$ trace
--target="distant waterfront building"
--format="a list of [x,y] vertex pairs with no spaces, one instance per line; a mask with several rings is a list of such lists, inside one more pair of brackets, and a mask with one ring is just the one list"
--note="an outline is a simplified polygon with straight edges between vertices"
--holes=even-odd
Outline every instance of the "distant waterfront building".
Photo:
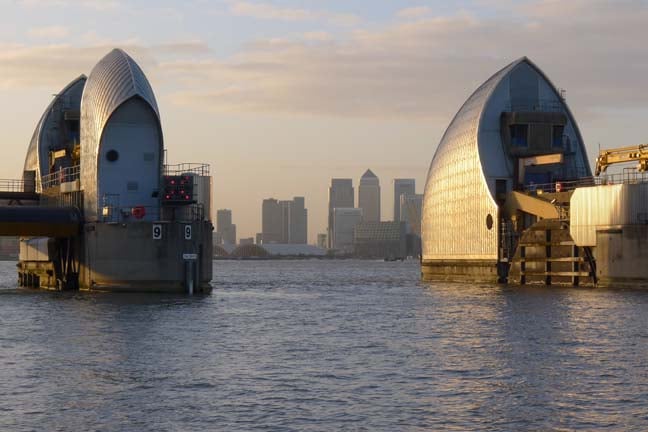
[[379,179],[369,168],[361,177],[358,192],[358,207],[362,209],[363,213],[363,221],[370,222],[379,222],[381,218],[381,203]]
[[328,236],[329,248],[334,248],[334,209],[339,208],[354,208],[354,191],[352,179],[332,179],[330,188],[329,189],[328,224]]
[[326,249],[328,248],[328,244],[327,235],[326,233],[321,233],[317,235],[317,246],[321,248]]
[[406,222],[408,231],[420,237],[421,231],[421,220],[422,210],[423,194],[413,194],[415,195],[402,194],[400,197],[400,213],[402,222]]
[[342,253],[353,253],[354,233],[355,228],[362,220],[362,210],[357,208],[334,208],[333,223],[334,229],[333,231],[332,248]]
[[255,244],[260,245],[262,244],[263,234],[261,233],[257,233],[255,237]]
[[223,244],[229,244],[236,245],[236,225],[232,223],[232,211],[229,209],[221,209],[217,211],[217,223],[216,230],[219,235],[221,240]]
[[307,210],[305,207],[305,197],[294,197],[291,204],[290,223],[290,232],[289,243],[294,244],[307,244],[307,230],[308,222]]
[[407,256],[406,243],[406,222],[389,222],[363,222],[356,225],[354,232],[354,255],[363,258],[377,258],[402,259]]
[[241,238],[239,242],[240,247],[241,246],[248,245],[253,245],[254,243],[254,238],[252,237],[248,238]]
[[278,201],[273,198],[267,199],[263,201],[262,212],[262,244],[280,243],[285,244],[303,244],[307,243],[307,211],[304,197],[296,197],[291,201],[286,200]]
[[415,179],[394,179],[394,204],[393,221],[397,222],[401,221],[400,204],[400,196],[404,194],[409,195],[415,195]]
[[273,198],[263,200],[262,208],[262,244],[281,243],[282,231],[282,216],[281,209],[277,200]]

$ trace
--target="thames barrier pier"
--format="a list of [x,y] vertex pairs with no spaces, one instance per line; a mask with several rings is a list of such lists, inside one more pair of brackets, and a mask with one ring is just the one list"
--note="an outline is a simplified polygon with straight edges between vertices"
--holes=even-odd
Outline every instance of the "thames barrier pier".
[[[598,286],[648,286],[648,267],[642,264],[648,259],[648,195],[648,145],[602,151],[597,160],[596,176],[592,176],[582,136],[562,94],[538,67],[527,58],[522,58],[505,67],[476,89],[456,114],[443,136],[430,165],[425,190],[422,217],[422,277],[426,279],[485,281],[493,282],[583,285]],[[603,175],[608,165],[636,161],[637,166],[614,175]]]
[[165,164],[165,149],[158,105],[148,80],[136,62],[122,50],[115,49],[100,60],[88,76],[79,76],[57,94],[40,119],[28,148],[23,177],[18,186],[0,188],[0,199],[5,204],[0,211],[0,235],[21,235],[18,269],[19,281],[22,286],[63,289],[178,292],[209,292],[212,272],[211,178],[207,164]]

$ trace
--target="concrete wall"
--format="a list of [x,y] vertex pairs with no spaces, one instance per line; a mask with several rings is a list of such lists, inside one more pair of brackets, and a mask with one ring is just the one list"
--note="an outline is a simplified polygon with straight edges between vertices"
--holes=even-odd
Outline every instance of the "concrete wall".
[[597,245],[594,250],[597,266],[597,276],[599,280],[599,286],[619,288],[628,287],[648,287],[648,241],[648,225],[625,225],[597,230],[596,237]]
[[[139,222],[127,224],[109,224],[99,223],[85,225],[85,238],[81,254],[80,285],[82,289],[140,291],[185,292],[185,260],[183,254],[198,254],[197,266],[200,276],[195,285],[194,292],[209,292],[211,288],[209,282],[212,277],[212,226],[210,222],[161,222],[162,232],[162,239],[153,239],[153,222]],[[185,226],[191,226],[191,240],[185,240]]]

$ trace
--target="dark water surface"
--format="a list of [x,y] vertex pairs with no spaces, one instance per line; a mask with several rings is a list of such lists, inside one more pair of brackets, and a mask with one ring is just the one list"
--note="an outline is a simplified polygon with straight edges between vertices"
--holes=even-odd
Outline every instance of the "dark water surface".
[[40,292],[15,289],[15,263],[0,262],[0,431],[100,431],[305,430],[324,431],[347,430],[648,430],[648,292],[577,289],[512,289],[487,285],[429,284],[418,282],[418,264],[350,261],[215,262],[214,294],[206,297],[160,296]]

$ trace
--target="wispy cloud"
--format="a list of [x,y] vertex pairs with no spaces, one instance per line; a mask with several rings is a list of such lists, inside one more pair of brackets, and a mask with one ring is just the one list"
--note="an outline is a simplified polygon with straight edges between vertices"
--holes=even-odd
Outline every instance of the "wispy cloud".
[[351,14],[344,14],[321,11],[316,11],[300,8],[290,8],[280,7],[267,3],[260,3],[238,0],[232,0],[228,2],[229,10],[233,15],[250,17],[258,19],[267,20],[296,21],[310,21],[323,20],[337,25],[350,26],[358,23],[360,19],[356,16]]
[[100,11],[115,9],[121,5],[117,0],[19,0],[20,4],[26,7],[34,8],[53,7],[78,7],[92,9]]
[[219,112],[323,115],[327,116],[402,117],[447,120],[469,94],[492,73],[523,54],[529,56],[560,86],[567,89],[570,103],[577,105],[579,115],[600,108],[631,108],[648,106],[648,94],[637,89],[644,89],[648,66],[645,60],[644,25],[648,20],[648,5],[643,2],[625,0],[610,4],[602,0],[575,0],[569,4],[571,13],[566,16],[555,11],[554,0],[541,0],[516,6],[513,14],[495,18],[486,18],[465,14],[442,17],[434,16],[395,22],[384,27],[357,31],[345,36],[316,32],[258,41],[247,45],[236,54],[219,59],[202,40],[184,41],[162,45],[147,45],[137,41],[103,41],[83,47],[64,45],[25,46],[19,45],[0,45],[0,85],[59,85],[82,73],[86,73],[112,46],[119,45],[132,52],[151,77],[164,85],[168,101]]
[[426,6],[422,6],[418,7],[414,7],[402,9],[397,12],[397,17],[405,19],[416,19],[426,17],[430,15],[432,11],[432,9]]
[[69,35],[69,28],[62,26],[47,26],[43,27],[37,27],[29,29],[28,34],[29,36],[34,38],[49,39],[60,39],[64,38]]

